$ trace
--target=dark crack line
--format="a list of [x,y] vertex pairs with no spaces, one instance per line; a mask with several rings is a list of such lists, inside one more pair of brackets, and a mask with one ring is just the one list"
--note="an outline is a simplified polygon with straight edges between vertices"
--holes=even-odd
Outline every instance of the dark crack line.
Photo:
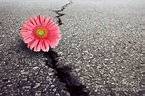
[[49,60],[44,61],[46,62],[46,66],[47,66],[51,68],[56,72],[55,75],[59,78],[60,82],[64,83],[65,84],[65,88],[67,89],[64,89],[70,93],[70,96],[88,96],[90,91],[88,90],[87,90],[86,86],[81,84],[77,78],[78,77],[71,75],[73,74],[70,74],[72,68],[68,66],[63,66],[62,64],[58,64],[58,59],[57,61],[58,57],[58,54],[51,49],[50,48],[49,52],[46,52],[44,53],[45,57]]
[[[72,75],[71,72],[72,68],[69,66],[63,66],[63,64],[58,64],[58,54],[51,49],[50,48],[49,52],[45,52],[44,54],[47,59],[45,62],[47,67],[48,67],[52,68],[55,72],[55,74],[58,78],[60,81],[61,82],[65,84],[65,90],[69,92],[70,96],[88,96],[90,91],[88,90],[87,90],[86,86],[80,83],[76,76]],[[68,3],[63,6],[62,6],[60,10],[57,10],[53,11],[57,14],[56,19],[57,17],[57,22],[59,26],[63,24],[61,18],[59,18],[65,15],[65,14],[61,12],[65,10],[63,9],[66,9],[67,6],[73,3],[72,1],[68,1],[70,2]]]
[[65,15],[65,14],[61,12],[65,10],[63,9],[66,9],[66,7],[69,7],[67,6],[73,3],[72,1],[68,1],[70,2],[68,3],[63,6],[62,6],[60,10],[55,10],[53,11],[57,14],[56,19],[57,17],[57,22],[59,26],[63,24],[61,18],[59,18]]

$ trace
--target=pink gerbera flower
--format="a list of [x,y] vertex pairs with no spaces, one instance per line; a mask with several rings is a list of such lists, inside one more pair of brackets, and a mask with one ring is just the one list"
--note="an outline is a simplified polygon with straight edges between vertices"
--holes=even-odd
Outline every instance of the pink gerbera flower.
[[29,44],[26,46],[32,50],[34,47],[34,51],[38,52],[39,51],[42,49],[44,51],[49,51],[49,47],[54,48],[58,45],[59,41],[61,38],[60,31],[58,25],[54,22],[53,22],[51,18],[47,18],[44,16],[40,15],[33,18],[30,18],[29,20],[25,22],[21,31],[21,34],[24,39],[23,39],[26,44]]

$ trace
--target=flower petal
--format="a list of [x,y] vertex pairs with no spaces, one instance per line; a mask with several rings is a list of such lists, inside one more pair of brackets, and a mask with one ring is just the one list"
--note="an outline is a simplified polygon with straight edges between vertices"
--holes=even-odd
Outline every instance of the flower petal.
[[53,34],[55,35],[52,34],[48,36],[47,39],[49,39],[51,41],[56,41],[61,39],[61,35],[59,34]]
[[41,15],[39,15],[39,18],[40,24],[43,24],[44,20],[45,22],[46,17]]
[[27,37],[29,38],[24,38],[24,42],[27,43],[31,42],[31,41],[35,39],[31,37]]
[[26,30],[32,31],[32,28],[28,25],[26,23],[23,25],[23,29]]
[[44,51],[46,51],[46,46],[45,46],[43,41],[41,41],[41,49]]
[[49,40],[51,39],[47,39],[48,42],[51,48],[55,48],[56,44],[56,42],[52,41]]
[[34,17],[35,23],[36,21],[37,26],[40,26],[40,22],[38,16]]
[[51,18],[46,18],[43,24],[43,26],[47,26],[49,23],[53,22]]
[[53,38],[57,39],[61,38],[61,35],[55,31],[54,32],[53,30],[49,36],[51,36],[48,38]]
[[28,43],[27,46],[28,49],[30,47],[30,43]]
[[24,38],[29,37],[33,37],[32,34],[33,33],[25,32],[21,32],[22,37]]
[[38,44],[39,40],[38,39],[34,40],[30,45],[30,48],[31,50]]
[[29,22],[25,23],[33,29],[34,27],[35,29],[35,24],[34,26],[29,20]]
[[35,47],[34,50],[35,51],[37,52],[41,50],[41,49],[40,45],[41,47],[40,40]]
[[50,30],[59,30],[59,28],[57,24],[55,24],[48,29]]
[[46,47],[46,51],[49,51],[49,44],[46,39],[45,41],[44,39],[44,43]]
[[34,19],[35,18],[31,18],[29,19],[32,24],[36,26],[37,24]]
[[52,22],[46,25],[46,26],[48,29],[52,27],[57,23],[54,22]]

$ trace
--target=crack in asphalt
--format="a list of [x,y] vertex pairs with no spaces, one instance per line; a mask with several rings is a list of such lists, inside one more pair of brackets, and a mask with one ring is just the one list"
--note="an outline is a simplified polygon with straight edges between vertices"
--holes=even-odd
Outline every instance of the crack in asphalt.
[[[70,96],[88,96],[90,91],[86,88],[86,86],[80,83],[76,76],[72,75],[71,72],[72,68],[69,66],[63,66],[63,64],[58,64],[58,57],[59,57],[57,53],[51,49],[49,51],[44,53],[44,56],[48,59],[44,62],[47,64],[45,64],[46,66],[51,68],[55,71],[55,75],[59,78],[60,82],[64,83],[65,85],[65,90],[69,92]],[[56,16],[58,25],[59,26],[63,24],[61,19],[60,17],[65,15],[65,14],[61,12],[65,9],[66,9],[67,6],[73,3],[72,1],[68,1],[70,2],[68,3],[63,6],[62,6],[60,10],[55,10],[54,12],[58,15]]]
[[51,49],[50,48],[49,52],[45,52],[44,54],[45,56],[48,60],[45,61],[46,65],[47,66],[51,68],[55,71],[55,75],[59,78],[60,82],[64,83],[65,85],[66,90],[69,92],[70,96],[88,96],[90,91],[88,90],[87,90],[86,86],[81,84],[77,78],[78,77],[76,77],[71,74],[70,73],[72,68],[68,66],[64,66],[61,64],[56,63],[59,61],[57,60],[59,56],[58,55],[56,52]]
[[62,6],[60,10],[54,10],[54,12],[58,15],[56,16],[57,20],[59,26],[63,24],[61,18],[59,18],[65,15],[65,14],[61,12],[65,10],[63,9],[66,9],[66,7],[69,7],[67,6],[73,3],[72,1],[68,1],[70,2],[68,3],[63,6]]

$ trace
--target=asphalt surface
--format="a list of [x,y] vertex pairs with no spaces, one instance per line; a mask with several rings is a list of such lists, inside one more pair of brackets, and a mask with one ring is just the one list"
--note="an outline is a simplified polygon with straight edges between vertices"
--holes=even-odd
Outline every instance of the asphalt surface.
[[33,16],[32,17],[40,14],[52,17],[55,21],[55,14],[52,9],[58,9],[66,3],[64,2],[57,2],[55,1],[50,3],[50,1],[45,2],[45,0],[41,2],[34,0],[29,1],[29,0],[24,1],[14,0],[8,1],[10,0],[5,0],[7,1],[0,1],[0,31],[0,58],[0,96],[69,96],[69,92],[65,91],[64,84],[62,84],[55,74],[55,70],[54,70],[46,65],[46,60],[50,59],[45,57],[43,52],[36,53],[28,49],[25,44],[24,44],[20,35],[20,31],[25,20],[26,21],[29,17]]
[[[10,1],[6,0],[0,0],[0,70],[0,96],[71,96],[140,96],[144,96],[145,94],[145,50],[145,6],[145,0],[71,0],[73,1],[62,0],[58,2],[57,0],[52,1],[46,0],[39,1],[37,0],[27,0],[23,1],[13,0]],[[25,20],[32,16],[39,15],[40,14],[52,17],[60,26],[62,37],[62,39],[56,49],[51,50],[47,53],[42,52],[36,53],[28,49],[25,44],[24,44],[20,35],[20,31]]]

